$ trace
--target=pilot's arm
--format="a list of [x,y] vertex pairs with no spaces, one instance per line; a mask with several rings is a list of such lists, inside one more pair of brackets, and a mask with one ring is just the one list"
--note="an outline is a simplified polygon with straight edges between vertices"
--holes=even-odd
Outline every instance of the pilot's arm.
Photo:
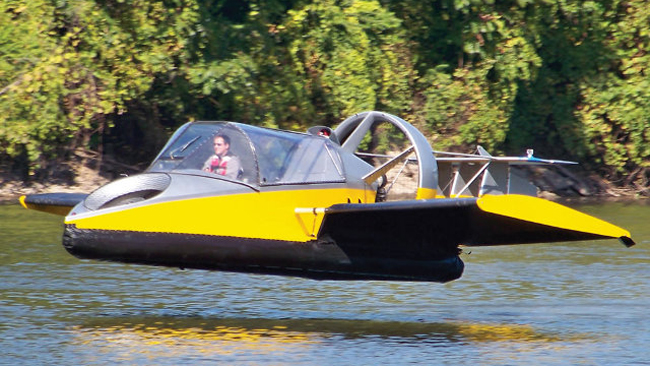
[[202,169],[203,171],[210,172],[211,163],[214,158],[214,155],[211,155],[204,163]]

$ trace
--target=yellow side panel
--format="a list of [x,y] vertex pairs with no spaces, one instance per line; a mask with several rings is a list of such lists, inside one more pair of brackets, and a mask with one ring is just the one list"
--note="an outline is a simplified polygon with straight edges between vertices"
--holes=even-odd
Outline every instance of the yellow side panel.
[[535,223],[563,229],[595,234],[613,238],[630,237],[630,233],[623,229],[607,222],[556,203],[539,198],[521,195],[485,195],[478,199],[477,203],[480,209],[484,211]]
[[416,199],[429,199],[436,198],[437,190],[435,189],[425,188],[420,186],[417,190]]
[[344,189],[313,190],[294,190],[250,193],[180,200],[129,208],[125,205],[123,210],[77,218],[70,216],[66,217],[65,224],[74,224],[81,229],[94,229],[151,232],[182,233],[296,241],[306,242],[313,239],[312,230],[306,230],[305,224],[296,213],[295,208],[325,208],[337,203],[358,202],[365,202],[366,191],[362,190]]

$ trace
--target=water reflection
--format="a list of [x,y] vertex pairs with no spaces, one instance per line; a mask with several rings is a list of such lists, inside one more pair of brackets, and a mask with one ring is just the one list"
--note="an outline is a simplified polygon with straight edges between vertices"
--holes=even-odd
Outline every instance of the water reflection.
[[112,347],[122,353],[132,354],[137,353],[154,359],[161,356],[182,358],[188,355],[199,353],[205,356],[254,352],[258,354],[266,353],[289,352],[293,349],[307,347],[321,338],[321,334],[291,330],[281,325],[274,325],[267,327],[248,322],[253,327],[249,327],[232,322],[194,321],[184,319],[115,319],[118,324],[104,320],[73,327],[77,346],[98,349]]
[[563,335],[540,331],[529,325],[456,322],[431,323],[378,321],[365,321],[341,319],[278,319],[236,318],[214,319],[167,317],[126,317],[122,318],[108,317],[99,317],[71,327],[78,338],[77,343],[83,345],[94,345],[98,342],[123,344],[127,341],[134,348],[143,350],[152,345],[201,347],[204,352],[220,353],[224,349],[263,349],[267,351],[275,351],[289,347],[305,347],[336,338],[351,340],[382,339],[386,341],[403,343],[424,341],[440,343],[470,342],[475,343],[490,342],[541,343],[573,341],[591,339],[588,335]]
[[[528,325],[507,324],[386,322],[339,319],[266,319],[244,318],[211,319],[170,317],[130,318],[100,317],[72,327],[74,338],[71,345],[71,352],[81,356],[87,361],[92,362],[104,359],[98,352],[110,354],[112,359],[132,364],[163,363],[173,359],[172,364],[210,362],[219,361],[228,363],[277,364],[299,363],[312,365],[329,364],[376,364],[377,360],[384,364],[402,365],[402,359],[393,357],[397,354],[431,362],[439,357],[449,361],[459,357],[457,361],[488,364],[497,359],[497,364],[512,358],[512,351],[521,354],[534,354],[540,349],[564,349],[568,344],[593,343],[587,335],[562,335],[539,331]],[[444,356],[444,354],[471,348],[478,349],[484,348],[487,355]],[[379,359],[369,363],[375,357]]]
[[124,364],[128,365],[229,364],[377,365],[434,364],[639,364],[648,360],[650,290],[647,265],[650,261],[649,206],[610,205],[579,208],[629,229],[639,245],[628,249],[614,241],[563,243],[471,249],[473,253],[463,255],[467,270],[460,280],[447,284],[371,281],[315,281],[303,279],[174,269],[79,260],[69,255],[61,246],[61,218],[28,211],[14,205],[0,207],[0,353],[0,364]]

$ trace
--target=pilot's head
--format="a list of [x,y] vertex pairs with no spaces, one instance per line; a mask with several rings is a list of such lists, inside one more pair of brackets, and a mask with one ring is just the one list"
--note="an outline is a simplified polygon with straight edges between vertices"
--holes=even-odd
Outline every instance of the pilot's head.
[[222,135],[220,134],[215,136],[213,141],[214,145],[214,151],[216,155],[221,156],[219,157],[224,156],[228,153],[230,145],[230,138],[226,135]]

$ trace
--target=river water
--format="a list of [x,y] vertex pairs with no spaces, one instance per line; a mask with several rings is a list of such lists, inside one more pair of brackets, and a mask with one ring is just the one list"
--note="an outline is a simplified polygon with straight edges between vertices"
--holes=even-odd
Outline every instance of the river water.
[[532,365],[650,365],[650,206],[638,202],[582,205],[577,208],[629,229],[638,245],[627,249],[616,240],[478,248],[462,255],[467,267],[462,278],[448,284],[369,281],[340,282],[152,267],[77,260],[61,247],[62,217],[25,210],[15,204],[0,205],[0,365],[178,365],[182,364],[267,365],[406,365],[411,364]]

